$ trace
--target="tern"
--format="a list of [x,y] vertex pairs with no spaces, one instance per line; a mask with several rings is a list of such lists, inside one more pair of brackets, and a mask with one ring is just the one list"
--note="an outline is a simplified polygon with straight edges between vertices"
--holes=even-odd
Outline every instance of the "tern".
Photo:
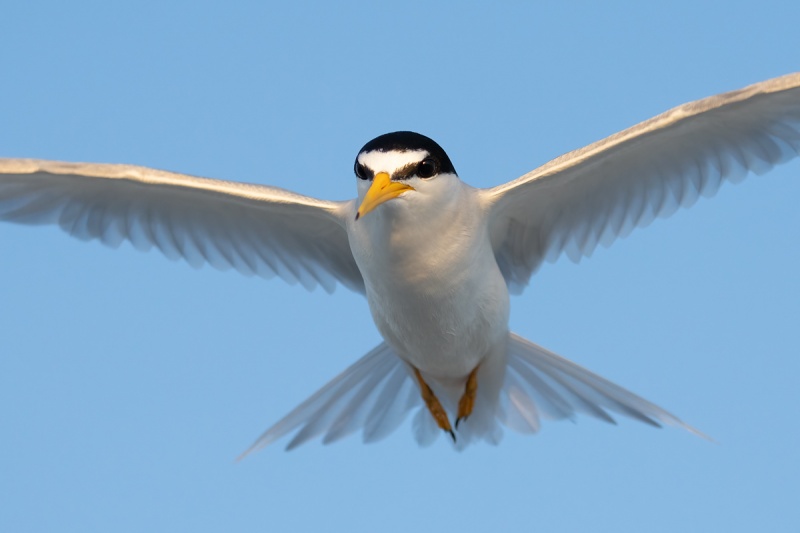
[[586,147],[567,153],[508,183],[483,190],[462,182],[446,152],[429,137],[405,131],[384,134],[365,144],[355,159],[357,198],[340,202],[315,199],[273,187],[208,179],[136,166],[0,158],[0,219],[25,224],[55,224],[74,237],[116,247],[126,240],[142,251],[156,247],[169,258],[267,277],[277,276],[310,289],[319,286],[331,293],[338,283],[366,297],[374,322],[385,340],[262,434],[245,454],[292,434],[288,449],[320,436],[327,444],[360,430],[368,443],[393,432],[414,409],[413,432],[418,443],[428,445],[444,432],[458,450],[476,441],[499,442],[504,427],[523,433],[537,433],[542,419],[573,419],[579,412],[613,423],[612,412],[658,426],[666,423],[700,433],[660,407],[509,331],[509,294],[520,294],[542,263],[565,255],[574,261],[652,221],[714,194],[724,181],[737,182],[750,173],[761,174],[800,153],[800,72],[685,104]]

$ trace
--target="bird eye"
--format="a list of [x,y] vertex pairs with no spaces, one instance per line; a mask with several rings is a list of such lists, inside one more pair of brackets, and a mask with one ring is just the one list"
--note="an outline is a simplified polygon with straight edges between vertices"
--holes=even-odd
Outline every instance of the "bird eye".
[[421,178],[430,178],[438,173],[438,165],[436,161],[432,158],[426,158],[417,165],[416,175]]
[[356,162],[354,166],[354,171],[356,175],[359,179],[366,180],[368,179],[368,174],[365,167],[357,161]]

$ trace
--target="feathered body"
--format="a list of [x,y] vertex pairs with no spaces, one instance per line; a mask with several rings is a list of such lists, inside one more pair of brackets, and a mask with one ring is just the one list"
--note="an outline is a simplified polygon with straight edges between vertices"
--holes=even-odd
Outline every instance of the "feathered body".
[[[404,362],[419,370],[453,417],[469,373],[480,365],[478,376],[480,396],[479,409],[465,426],[491,426],[492,432],[482,428],[480,435],[494,439],[496,434],[494,413],[505,367],[508,335],[509,297],[505,280],[494,258],[488,233],[484,210],[474,189],[451,174],[438,176],[430,185],[447,190],[445,194],[416,185],[416,190],[383,205],[364,220],[351,220],[347,228],[353,254],[365,281],[366,295],[374,322],[385,341]],[[460,435],[464,445],[473,433],[463,428]]]
[[[448,195],[430,194],[420,201],[408,201],[401,196],[370,215],[371,219],[349,223],[347,228],[353,254],[365,281],[367,300],[378,330],[403,359],[439,381],[462,380],[479,364],[499,350],[495,347],[504,343],[508,333],[509,299],[505,281],[494,259],[484,218],[474,190],[453,176],[440,176],[437,180],[448,180]],[[405,227],[414,227],[414,231],[401,231]],[[425,219],[425,224],[414,223]]]

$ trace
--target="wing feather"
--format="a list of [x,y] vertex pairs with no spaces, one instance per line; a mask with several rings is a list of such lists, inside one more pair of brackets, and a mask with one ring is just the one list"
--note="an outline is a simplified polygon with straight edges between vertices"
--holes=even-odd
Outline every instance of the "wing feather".
[[646,226],[657,217],[667,217],[679,208],[692,206],[700,196],[712,197],[724,181],[739,182],[749,173],[762,174],[800,154],[800,72],[749,86],[743,89],[685,104],[591,145],[564,155],[509,183],[480,192],[489,210],[491,239],[499,266],[513,292],[520,292],[543,261],[554,261],[563,253],[576,262],[592,253],[598,244],[609,246],[616,238],[626,236],[633,228]]
[[68,234],[82,240],[98,240],[107,246],[116,247],[126,240],[139,250],[157,249],[171,260],[183,259],[195,268],[205,263],[221,270],[234,269],[246,275],[275,276],[311,289],[319,285],[330,293],[338,282],[355,291],[364,293],[364,282],[351,253],[345,227],[345,218],[352,208],[351,202],[329,202],[299,195],[278,188],[214,180],[129,165],[74,163],[21,159],[0,159],[0,219],[25,224],[56,224]]

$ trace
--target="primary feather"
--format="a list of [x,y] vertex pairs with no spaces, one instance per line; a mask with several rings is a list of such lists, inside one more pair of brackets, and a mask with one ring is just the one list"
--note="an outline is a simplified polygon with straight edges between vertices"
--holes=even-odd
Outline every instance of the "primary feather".
[[543,261],[554,261],[563,253],[576,262],[592,253],[598,244],[608,246],[617,238],[627,235],[633,228],[647,226],[654,218],[669,216],[680,207],[689,207],[701,196],[712,197],[724,181],[738,182],[750,172],[760,174],[798,155],[800,148],[800,74],[790,74],[727,93],[685,104],[588,146],[561,156],[513,181],[485,191],[485,202],[490,205],[492,241],[497,259],[512,292],[520,293]]
[[114,248],[127,239],[140,251],[156,247],[170,259],[182,258],[195,267],[205,263],[222,270],[233,268],[246,275],[278,276],[290,283],[299,283],[309,289],[319,285],[330,293],[338,282],[353,290],[364,293],[363,280],[350,252],[341,214],[349,203],[319,200],[272,187],[214,180],[130,165],[75,163],[20,159],[0,159],[0,220],[29,224],[57,224],[70,235],[83,240],[97,240]]

